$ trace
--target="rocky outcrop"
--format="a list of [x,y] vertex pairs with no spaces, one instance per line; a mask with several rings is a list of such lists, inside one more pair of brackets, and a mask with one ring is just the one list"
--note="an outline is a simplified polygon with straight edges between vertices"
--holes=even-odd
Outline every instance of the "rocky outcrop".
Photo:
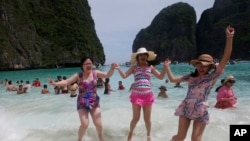
[[160,11],[160,13],[155,17],[150,25],[139,32],[134,41],[132,49],[134,53],[138,48],[143,46],[157,53],[157,61],[159,62],[164,60],[167,58],[181,62],[187,62],[191,59],[195,58],[202,53],[206,53],[210,54],[216,58],[221,59],[225,45],[225,27],[230,24],[237,29],[234,39],[233,51],[230,59],[235,59],[250,60],[250,17],[250,0],[215,0],[213,7],[204,11],[196,24],[196,16],[193,7],[185,3],[180,2],[167,7]]
[[180,2],[167,7],[161,10],[159,14],[154,18],[150,26],[146,28],[141,30],[137,35],[134,41],[132,49],[135,53],[137,49],[143,46],[150,50],[154,51],[157,55],[157,60],[162,61],[168,58],[173,59],[171,60],[185,61],[191,58],[196,55],[195,29],[196,23],[196,16],[194,8],[189,5],[185,3]]
[[57,1],[45,0],[27,0],[23,1],[9,0],[0,0],[1,5],[0,10],[0,70],[23,69],[43,68],[54,67],[57,65],[67,65],[71,66],[78,65],[82,56],[87,56],[91,55],[92,58],[99,63],[104,64],[105,60],[105,57],[102,45],[97,37],[94,26],[94,22],[91,16],[89,4],[86,0]]
[[210,9],[204,11],[197,25],[197,30],[196,34],[197,40],[197,54],[207,53],[211,54],[217,58],[221,58],[222,56],[225,44],[225,30],[226,26],[230,24],[235,27],[236,31],[234,39],[233,51],[231,57],[233,59],[250,60],[250,21],[250,6],[250,0],[239,0],[241,1],[233,0],[215,0],[214,6]]

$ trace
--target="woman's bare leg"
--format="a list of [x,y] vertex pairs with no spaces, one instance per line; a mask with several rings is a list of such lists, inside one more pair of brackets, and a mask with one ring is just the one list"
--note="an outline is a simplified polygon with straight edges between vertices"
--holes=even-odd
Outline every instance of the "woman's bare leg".
[[177,135],[175,135],[173,136],[171,141],[183,141],[186,137],[189,126],[191,121],[189,120],[191,119],[188,119],[182,116],[179,116],[179,122]]
[[98,107],[96,108],[95,108],[91,110],[91,114],[93,121],[94,124],[96,128],[98,135],[100,141],[104,141],[102,130],[103,129],[102,125],[101,112],[99,107]]
[[130,129],[128,137],[128,141],[131,141],[132,139],[133,132],[135,127],[136,127],[137,122],[139,121],[140,117],[141,106],[133,104],[132,105],[133,115],[132,119],[130,123]]
[[78,110],[79,117],[81,124],[78,131],[78,141],[82,141],[82,139],[87,129],[89,124],[88,113],[85,109],[82,109]]
[[192,136],[191,137],[192,141],[201,141],[202,140],[202,136],[204,132],[206,125],[207,124],[198,121],[194,121],[193,126]]
[[145,124],[147,132],[147,137],[150,137],[151,131],[151,117],[152,105],[147,105],[143,107],[144,119]]

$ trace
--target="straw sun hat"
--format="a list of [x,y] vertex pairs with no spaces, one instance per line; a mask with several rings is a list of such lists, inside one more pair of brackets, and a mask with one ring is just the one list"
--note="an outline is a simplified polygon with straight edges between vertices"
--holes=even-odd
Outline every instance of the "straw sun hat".
[[236,80],[233,75],[231,75],[227,76],[227,77],[224,81],[223,83],[227,83],[229,81],[235,82]]
[[136,64],[137,60],[136,58],[138,54],[142,54],[147,53],[148,55],[147,61],[151,61],[155,60],[155,59],[157,55],[152,51],[147,51],[147,49],[143,47],[142,47],[138,49],[136,53],[132,53],[131,58],[131,62],[132,64]]
[[197,60],[191,60],[190,63],[191,64],[194,66],[198,63],[200,63],[204,66],[207,66],[212,65],[214,68],[215,65],[213,57],[208,54],[203,54],[199,56]]

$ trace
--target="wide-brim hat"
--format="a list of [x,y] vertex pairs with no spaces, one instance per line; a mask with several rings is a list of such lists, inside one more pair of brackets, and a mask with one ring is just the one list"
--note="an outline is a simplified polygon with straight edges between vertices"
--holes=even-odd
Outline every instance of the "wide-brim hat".
[[138,54],[142,54],[147,53],[148,55],[147,61],[151,61],[155,60],[155,59],[157,55],[152,51],[147,51],[147,49],[143,47],[142,47],[138,49],[136,53],[132,53],[131,58],[131,64],[136,64],[137,63],[137,59],[136,58]]
[[198,63],[200,63],[204,66],[207,66],[212,65],[214,68],[215,65],[214,60],[212,56],[208,54],[203,54],[199,56],[197,60],[191,60],[190,63],[191,64],[194,66]]
[[166,86],[163,86],[163,85],[158,88],[160,89],[165,89],[163,90],[167,91]]
[[235,82],[236,80],[233,75],[231,75],[227,76],[227,77],[224,81],[223,83],[228,83],[226,82],[231,81]]

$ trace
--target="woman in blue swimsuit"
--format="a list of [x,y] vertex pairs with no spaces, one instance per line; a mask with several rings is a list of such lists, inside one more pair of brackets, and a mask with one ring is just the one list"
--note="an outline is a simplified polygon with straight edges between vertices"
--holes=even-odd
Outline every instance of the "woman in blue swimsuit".
[[77,100],[77,108],[81,124],[79,128],[78,137],[78,141],[81,141],[86,131],[89,124],[89,114],[90,114],[93,120],[93,122],[96,127],[96,128],[98,135],[100,141],[104,141],[104,139],[102,133],[102,124],[100,107],[99,102],[99,97],[96,90],[97,86],[97,78],[108,78],[112,76],[114,69],[116,65],[112,64],[110,69],[108,72],[104,72],[97,70],[92,70],[93,66],[93,62],[91,58],[89,57],[83,57],[81,61],[81,67],[82,71],[79,73],[74,74],[74,75],[67,79],[63,81],[58,82],[54,82],[53,79],[49,78],[49,83],[54,86],[66,86],[71,84],[72,83],[77,81],[79,86],[79,92]]

